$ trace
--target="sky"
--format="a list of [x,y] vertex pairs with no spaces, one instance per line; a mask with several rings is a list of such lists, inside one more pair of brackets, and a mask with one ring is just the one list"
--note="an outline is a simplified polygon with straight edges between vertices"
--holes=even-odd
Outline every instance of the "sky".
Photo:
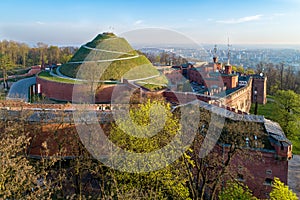
[[181,34],[200,44],[226,44],[229,37],[232,44],[293,44],[300,45],[300,24],[297,19],[300,19],[300,1],[296,0],[253,0],[249,1],[243,0],[236,1],[230,0],[171,0],[132,1],[118,0],[53,0],[49,1],[45,0],[25,0],[0,1],[0,40],[13,40],[33,45],[39,42],[55,45],[81,45],[93,39],[97,34],[108,31],[113,32],[119,35],[137,30],[151,28],[164,29]]

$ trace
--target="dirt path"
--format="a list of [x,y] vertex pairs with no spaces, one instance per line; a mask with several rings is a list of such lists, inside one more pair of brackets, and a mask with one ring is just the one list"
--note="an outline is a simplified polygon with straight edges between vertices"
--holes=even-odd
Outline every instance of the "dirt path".
[[300,155],[294,155],[293,160],[292,158],[289,162],[288,177],[288,182],[289,188],[293,190],[297,195],[300,200]]

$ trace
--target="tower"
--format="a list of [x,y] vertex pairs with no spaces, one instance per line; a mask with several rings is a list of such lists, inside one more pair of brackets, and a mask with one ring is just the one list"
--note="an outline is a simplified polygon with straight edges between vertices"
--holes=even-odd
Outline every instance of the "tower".
[[228,53],[227,54],[228,58],[227,65],[230,65],[230,54],[231,56],[230,46],[231,46],[229,42],[229,37],[228,40],[228,46],[227,44],[228,48]]
[[253,78],[252,85],[252,101],[253,103],[266,104],[267,101],[266,96],[267,77],[265,76],[261,73],[260,75],[255,75],[251,78]]
[[216,46],[215,44],[214,49],[213,62],[216,63],[218,62],[217,51],[217,44]]
[[230,53],[231,55],[230,50],[229,37],[228,39],[228,54],[227,52],[228,59],[227,64],[225,66],[225,74],[232,74],[232,67],[230,63]]

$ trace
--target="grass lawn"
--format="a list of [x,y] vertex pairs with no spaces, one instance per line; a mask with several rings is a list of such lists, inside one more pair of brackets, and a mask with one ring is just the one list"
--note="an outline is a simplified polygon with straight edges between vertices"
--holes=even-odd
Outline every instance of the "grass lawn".
[[50,75],[50,72],[44,71],[43,71],[37,75],[39,76],[39,77],[44,79],[52,81],[65,83],[76,84],[77,82],[73,80],[63,78],[59,77],[57,77]]
[[[258,104],[257,113],[259,115],[263,115],[265,118],[270,119],[275,121],[274,108],[275,110],[275,102],[271,101],[266,101],[268,102],[264,105],[260,104]],[[250,113],[253,114],[254,114],[255,106],[254,102],[251,106]]]
[[[149,89],[151,91],[155,91],[160,90],[166,88],[166,87],[168,83],[168,82],[167,78],[163,75],[160,75],[160,76],[153,78],[148,79],[141,81],[135,82],[139,85],[143,86],[145,88]],[[166,85],[166,86],[162,86],[165,85]]]
[[163,86],[161,86],[153,84],[145,83],[147,84],[144,84],[141,86],[151,91],[156,91],[166,88]]
[[[258,104],[257,114],[259,115],[263,115],[264,117],[273,121],[276,121],[275,106],[275,102],[271,101],[273,100],[273,97],[268,95],[267,98],[270,99],[265,105]],[[300,137],[296,138],[290,139],[293,144],[293,153],[299,155],[300,155]],[[255,104],[252,104],[251,106],[250,113],[253,114],[254,114]]]

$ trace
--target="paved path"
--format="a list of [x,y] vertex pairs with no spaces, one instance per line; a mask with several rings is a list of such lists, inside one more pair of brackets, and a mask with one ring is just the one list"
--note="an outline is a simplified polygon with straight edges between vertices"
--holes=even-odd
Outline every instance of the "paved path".
[[293,190],[297,195],[300,200],[300,155],[294,155],[293,160],[292,158],[289,162],[288,175],[288,182],[289,188]]
[[7,99],[19,99],[23,100],[28,101],[28,99],[29,87],[34,84],[36,84],[36,77],[32,77],[30,78],[26,78],[16,82],[12,85],[6,98]]

